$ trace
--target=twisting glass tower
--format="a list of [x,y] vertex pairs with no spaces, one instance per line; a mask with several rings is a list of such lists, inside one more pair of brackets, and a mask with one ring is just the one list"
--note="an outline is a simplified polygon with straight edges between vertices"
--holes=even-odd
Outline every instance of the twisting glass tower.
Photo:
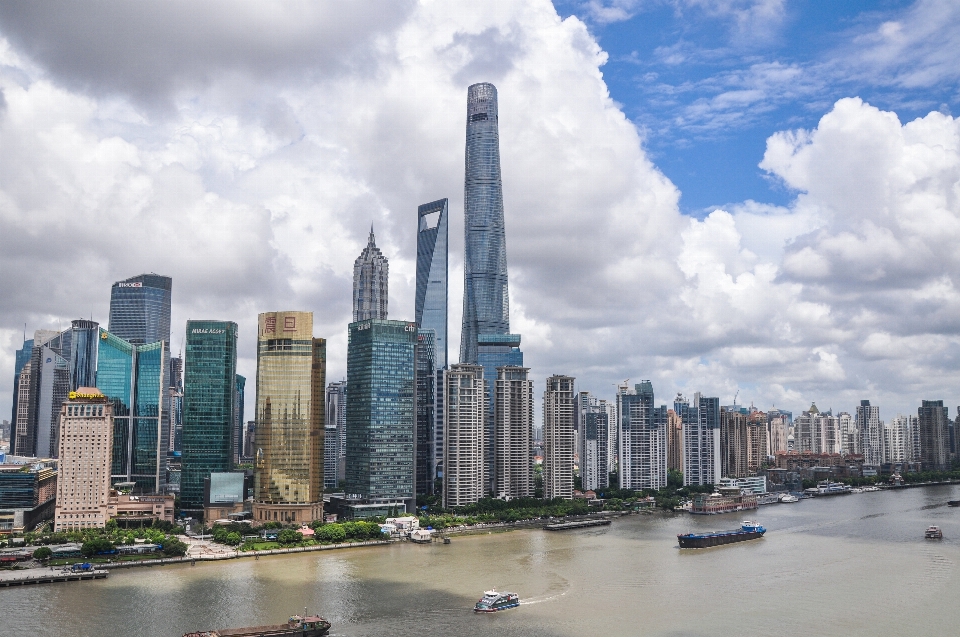
[[387,319],[388,285],[389,266],[387,260],[376,245],[374,233],[371,227],[368,243],[354,264],[353,307],[353,318],[354,322],[372,319]]
[[464,363],[476,364],[478,336],[482,334],[507,334],[509,330],[508,282],[499,147],[497,90],[491,83],[479,83],[468,87],[466,135],[464,211],[465,217],[465,238],[464,297],[460,360]]

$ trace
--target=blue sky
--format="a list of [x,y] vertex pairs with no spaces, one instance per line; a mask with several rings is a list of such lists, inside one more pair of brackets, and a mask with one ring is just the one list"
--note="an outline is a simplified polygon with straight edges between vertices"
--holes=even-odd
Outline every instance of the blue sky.
[[[927,55],[875,63],[864,54],[877,44],[872,36],[886,23],[925,22],[936,7],[901,0],[863,1],[671,0],[605,1],[555,0],[555,6],[562,17],[575,15],[586,23],[610,58],[602,70],[613,99],[621,103],[625,114],[644,132],[646,148],[654,162],[682,190],[681,211],[699,217],[712,207],[749,200],[787,206],[795,195],[759,168],[768,137],[780,129],[812,129],[838,98],[858,96],[878,108],[895,111],[903,123],[937,110],[960,113],[960,94],[955,74],[939,72],[911,75],[934,64]],[[927,46],[937,47],[935,35],[927,40]]]

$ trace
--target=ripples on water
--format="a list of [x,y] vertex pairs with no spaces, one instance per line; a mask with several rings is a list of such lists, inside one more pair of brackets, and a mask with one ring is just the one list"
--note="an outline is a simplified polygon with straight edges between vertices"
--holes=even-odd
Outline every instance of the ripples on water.
[[[709,549],[680,551],[676,543],[676,533],[736,527],[743,514],[705,517],[684,514],[627,516],[607,527],[557,533],[532,530],[454,538],[451,545],[398,545],[198,565],[115,571],[107,581],[0,590],[0,634],[9,635],[178,637],[188,630],[280,622],[305,607],[326,615],[334,624],[334,635],[532,635],[755,636],[771,634],[802,637],[817,635],[953,635],[960,623],[958,561],[960,554],[960,509],[943,506],[950,499],[958,499],[960,487],[940,487],[840,496],[785,505],[770,505],[748,514],[769,528],[762,540]],[[490,587],[518,592],[523,602],[518,609],[476,616],[471,609],[478,598]],[[923,530],[932,523],[944,529],[943,541],[923,540]]]

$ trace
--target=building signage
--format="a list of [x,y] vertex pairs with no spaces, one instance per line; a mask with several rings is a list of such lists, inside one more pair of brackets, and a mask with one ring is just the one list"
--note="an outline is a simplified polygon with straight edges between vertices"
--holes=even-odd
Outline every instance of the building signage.
[[415,332],[416,330],[416,324],[409,324],[405,325],[404,330],[407,332]]
[[209,328],[193,328],[191,334],[226,334],[226,329]]
[[371,325],[371,323],[363,323],[361,324],[356,327],[357,331],[358,331],[370,329]]
[[75,391],[71,391],[68,395],[70,400],[79,399],[95,399],[104,398],[104,394],[95,394],[79,393]]
[[133,288],[142,288],[143,286],[142,282],[121,282],[116,285],[122,288],[126,287]]

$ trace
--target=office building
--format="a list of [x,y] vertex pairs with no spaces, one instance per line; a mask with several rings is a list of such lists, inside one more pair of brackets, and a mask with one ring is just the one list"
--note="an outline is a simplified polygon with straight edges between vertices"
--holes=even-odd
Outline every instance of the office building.
[[509,334],[509,301],[503,201],[499,149],[497,89],[493,84],[479,83],[468,87],[465,160],[464,215],[465,249],[464,262],[464,287],[460,361],[464,363],[477,363],[477,349],[480,334]]
[[521,336],[514,334],[480,334],[478,338],[476,364],[482,366],[487,394],[486,400],[487,412],[485,419],[485,449],[484,453],[487,465],[485,474],[488,480],[487,490],[495,491],[496,470],[495,466],[496,446],[496,439],[494,419],[495,401],[494,390],[500,366],[523,367],[523,355],[520,349]]
[[747,477],[747,415],[739,411],[733,411],[723,407],[721,414],[720,448],[722,477],[738,478]]
[[607,411],[601,407],[601,401],[587,391],[579,391],[575,398],[575,407],[576,423],[575,427],[576,439],[575,453],[579,461],[579,473],[581,480],[581,485],[584,490],[594,490],[607,487],[609,482],[608,441],[610,424]]
[[931,401],[923,400],[918,411],[918,426],[920,437],[920,460],[923,471],[940,471],[947,470],[949,466],[948,407],[944,406],[942,400]]
[[381,320],[386,320],[388,315],[388,284],[389,266],[387,260],[375,243],[375,236],[371,225],[368,243],[354,263],[353,296],[353,322],[363,321],[372,319]]
[[415,360],[418,334],[416,324],[412,322],[372,319],[349,324],[347,367],[347,414],[346,493],[374,504],[380,502],[405,502],[409,508],[415,505],[415,443],[416,413]]
[[417,334],[416,363],[416,418],[415,451],[416,458],[415,493],[419,495],[433,495],[436,470],[435,464],[436,388],[436,335],[433,329],[419,328]]
[[246,378],[241,375],[235,375],[234,408],[234,422],[232,426],[232,462],[235,466],[240,463],[241,459],[243,442],[242,441],[244,422],[244,416],[245,390]]
[[179,356],[170,358],[169,368],[167,398],[168,410],[165,414],[166,420],[166,428],[168,432],[168,442],[167,446],[168,452],[182,453],[182,428],[183,422],[182,418],[183,398],[183,358]]
[[443,477],[442,506],[448,508],[471,504],[486,496],[489,481],[486,475],[487,466],[484,455],[486,431],[487,394],[482,366],[456,363],[443,373],[444,408],[443,425],[443,461],[444,473]]
[[544,446],[543,467],[544,497],[548,499],[561,498],[570,500],[573,496],[574,458],[574,420],[574,377],[555,375],[547,378],[543,401],[543,436]]
[[16,464],[7,459],[0,458],[0,535],[30,531],[39,525],[54,517],[58,479],[57,461],[32,458],[22,458],[17,461],[29,461],[25,464]]
[[534,409],[533,382],[528,376],[529,370],[523,367],[504,366],[499,368],[493,393],[495,406],[494,423],[496,457],[495,462],[495,493],[498,498],[506,500],[534,496],[533,460],[532,456]]
[[57,484],[54,530],[58,532],[104,527],[109,518],[108,501],[111,486],[112,446],[112,404],[97,388],[79,387],[61,407],[61,433],[59,455],[59,478]]
[[183,421],[180,496],[182,508],[199,512],[204,506],[204,481],[211,473],[232,471],[237,458],[234,453],[237,417],[237,348],[238,328],[236,323],[227,321],[189,320],[186,326],[184,367]]
[[313,312],[284,311],[261,313],[258,318],[256,434],[253,519],[259,521],[308,522],[322,518],[324,395],[326,364],[326,339],[313,337]]
[[[20,390],[21,378],[21,373],[25,366],[29,364],[31,358],[34,343],[33,339],[27,340],[25,338],[21,349],[15,350],[15,364],[13,384],[13,396],[11,418],[11,441],[10,452],[14,451],[13,441],[16,436],[16,425],[18,418],[18,399]],[[27,380],[27,387],[29,387],[29,380]]]
[[435,365],[437,369],[445,369],[448,364],[448,199],[441,199],[418,207],[417,259],[415,310],[415,321],[420,329],[433,331],[435,335]]
[[97,354],[99,343],[99,324],[91,320],[78,319],[71,322],[70,351],[69,356],[64,356],[69,360],[70,370],[69,391],[75,391],[80,387],[96,387],[96,372]]
[[97,388],[105,395],[112,406],[113,419],[112,482],[133,482],[138,493],[159,493],[165,486],[166,474],[164,465],[167,455],[168,441],[162,415],[162,386],[164,388],[166,343],[162,341],[141,345],[135,345],[101,328],[98,355]]
[[684,400],[675,402],[675,410],[681,417],[683,429],[683,473],[685,485],[699,485],[716,484],[722,474],[720,451],[720,412],[719,399],[715,397],[704,397],[699,392],[694,395],[692,404]]
[[325,438],[325,446],[329,441],[335,448],[337,453],[336,486],[345,480],[346,432],[346,380],[329,383],[326,390],[326,413],[325,426],[335,426],[336,432],[336,439],[332,441]]
[[870,400],[862,400],[856,411],[856,428],[860,436],[860,448],[866,465],[877,466],[882,463],[885,455],[883,445],[884,441],[883,428],[879,418],[879,406],[871,406]]
[[667,485],[667,410],[665,406],[655,407],[652,383],[648,380],[644,380],[634,386],[634,390],[622,390],[618,393],[620,420],[619,424],[621,445],[620,472],[620,488],[639,490],[644,489],[660,489]]

